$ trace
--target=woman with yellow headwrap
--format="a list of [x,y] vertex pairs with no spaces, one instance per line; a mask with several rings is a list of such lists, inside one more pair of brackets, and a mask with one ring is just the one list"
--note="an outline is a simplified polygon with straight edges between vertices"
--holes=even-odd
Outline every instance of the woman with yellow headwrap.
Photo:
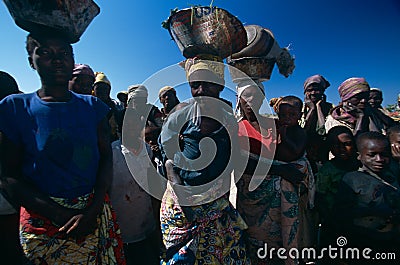
[[[193,98],[186,106],[170,114],[163,127],[160,137],[160,145],[166,162],[167,176],[170,181],[163,198],[161,210],[161,225],[166,252],[163,258],[163,264],[249,264],[246,253],[243,231],[247,226],[229,201],[229,192],[230,174],[232,167],[231,160],[234,153],[230,151],[236,147],[237,125],[230,105],[220,98],[220,92],[224,89],[223,64],[213,61],[196,59],[188,59],[185,67]],[[213,141],[216,151],[215,155],[207,166],[199,167],[198,163],[210,156],[208,152],[202,155],[200,148],[200,142],[208,138]],[[182,199],[179,195],[178,189],[180,185],[189,190],[200,188],[204,185],[211,187],[200,194],[195,193],[189,199],[189,206],[183,206]],[[227,193],[221,192],[225,188]]]

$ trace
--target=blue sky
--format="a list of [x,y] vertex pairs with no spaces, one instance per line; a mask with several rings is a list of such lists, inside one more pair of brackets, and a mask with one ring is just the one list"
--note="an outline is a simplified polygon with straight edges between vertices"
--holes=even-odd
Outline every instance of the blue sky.
[[[287,78],[279,74],[276,65],[269,81],[264,82],[268,98],[291,94],[303,98],[303,82],[310,75],[321,74],[332,84],[326,91],[328,101],[338,104],[339,100],[337,89],[341,82],[350,77],[365,77],[372,87],[380,87],[384,93],[384,105],[395,103],[400,89],[400,2],[396,0],[362,0],[341,0],[329,1],[307,0],[249,0],[245,1],[225,0],[214,0],[213,5],[225,9],[239,18],[244,25],[256,24],[270,29],[281,47],[291,44],[291,52],[295,57],[296,67],[292,75]],[[111,96],[115,98],[118,91],[125,90],[131,84],[148,82],[150,91],[149,102],[155,102],[158,89],[165,85],[176,85],[168,70],[163,70],[178,63],[184,58],[166,30],[161,27],[161,22],[169,16],[170,10],[176,7],[180,9],[196,5],[209,5],[211,1],[180,1],[174,0],[122,1],[96,0],[102,11],[89,26],[79,42],[74,44],[75,62],[88,64],[96,71],[105,72],[112,84]],[[27,33],[16,26],[4,3],[0,7],[0,28],[2,37],[0,53],[0,70],[8,72],[15,77],[22,91],[29,92],[37,90],[40,85],[38,74],[29,67],[25,49],[25,40]],[[178,96],[182,99],[188,97],[188,85],[177,86]],[[234,102],[234,92],[228,89],[223,96]],[[184,77],[184,73],[172,67],[173,72]]]

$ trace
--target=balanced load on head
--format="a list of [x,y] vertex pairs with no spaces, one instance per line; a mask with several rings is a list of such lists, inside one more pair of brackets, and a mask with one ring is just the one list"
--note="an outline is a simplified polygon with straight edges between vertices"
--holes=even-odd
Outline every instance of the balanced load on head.
[[281,74],[287,77],[292,73],[295,66],[294,63],[294,59],[290,54],[287,48],[281,48],[270,30],[257,25],[246,25],[245,28],[247,35],[247,45],[240,51],[231,55],[227,60],[227,63],[233,67],[229,67],[230,73],[234,82],[238,82],[249,77],[261,81],[269,80],[275,64],[276,63]]
[[217,56],[223,59],[234,53],[238,52],[246,46],[247,41],[246,32],[241,22],[234,16],[227,11],[218,7],[201,6],[178,10],[173,10],[168,20],[163,23],[163,26],[168,29],[171,36],[178,46],[184,57],[188,58],[192,58],[202,54],[208,54]]
[[62,1],[58,0],[38,0],[34,1],[28,0],[4,0],[7,7],[17,26],[29,32],[44,32],[53,31],[64,34],[73,43],[77,42],[93,19],[93,18],[99,14],[100,8],[91,0],[66,0]]

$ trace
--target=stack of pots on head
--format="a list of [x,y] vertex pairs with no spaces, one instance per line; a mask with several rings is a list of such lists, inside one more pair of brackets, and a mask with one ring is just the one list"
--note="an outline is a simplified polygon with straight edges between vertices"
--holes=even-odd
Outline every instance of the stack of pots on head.
[[279,72],[287,78],[293,71],[294,67],[294,58],[291,56],[286,48],[280,48],[271,31],[270,30],[257,25],[247,25],[245,28],[247,35],[247,45],[240,51],[231,55],[227,60],[227,62],[231,67],[229,69],[233,81],[238,83],[249,77],[254,80],[265,81],[270,79],[275,63],[278,64]]
[[213,60],[221,62],[229,56],[243,49],[247,43],[247,36],[246,31],[240,20],[222,8],[206,6],[200,6],[185,9],[172,11],[170,16],[163,26],[168,29],[171,36],[186,59],[189,60],[194,58],[197,59],[210,60],[210,58],[214,58]]
[[63,1],[55,0],[38,0],[34,1],[28,0],[4,0],[7,7],[17,26],[29,32],[36,33],[43,33],[54,32],[66,36],[71,43],[77,42],[95,16],[99,15],[100,9],[92,0],[67,0]]

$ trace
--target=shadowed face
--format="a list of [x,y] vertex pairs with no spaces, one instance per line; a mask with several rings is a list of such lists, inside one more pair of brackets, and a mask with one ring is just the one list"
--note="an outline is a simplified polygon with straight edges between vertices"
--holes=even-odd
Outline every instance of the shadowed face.
[[372,139],[364,139],[361,144],[358,158],[362,164],[374,173],[378,174],[384,170],[389,163],[390,157],[390,151],[388,143],[382,140]]
[[102,100],[103,102],[107,102],[110,98],[110,92],[111,88],[107,83],[101,82],[97,82],[99,83],[94,84],[93,91],[95,96]]
[[355,157],[355,145],[353,139],[352,141],[352,136],[346,133],[341,133],[339,134],[338,134],[332,145],[331,149],[332,153],[335,157],[336,158],[338,158],[342,160],[347,160],[353,157]]
[[362,92],[350,98],[344,102],[346,105],[351,106],[354,108],[360,109],[364,109],[367,105],[369,98],[370,92],[368,91],[366,92]]
[[254,112],[254,113],[258,113],[261,106],[265,97],[263,93],[261,91],[257,86],[251,86],[247,88],[242,92],[242,93],[239,100],[240,107],[245,114],[248,114]]
[[279,124],[285,126],[292,127],[298,125],[298,122],[301,117],[301,110],[297,107],[290,105],[286,103],[281,103],[279,107],[279,111],[278,115],[279,119]]
[[74,92],[79,94],[92,95],[93,84],[95,80],[92,76],[84,74],[79,74],[81,75],[74,75],[71,80],[69,84],[69,89]]
[[161,104],[163,104],[164,108],[168,111],[172,110],[178,103],[178,99],[175,92],[171,90],[168,90],[160,95],[159,99]]
[[373,108],[377,108],[381,106],[383,100],[382,93],[381,93],[378,91],[370,91],[369,101],[368,99],[369,105]]
[[313,83],[306,88],[304,93],[306,98],[310,100],[314,103],[317,103],[318,101],[323,99],[325,90],[321,85],[317,83]]
[[31,67],[37,71],[43,84],[52,86],[67,85],[72,76],[72,72],[74,67],[74,60],[72,46],[63,39],[54,37],[55,38],[49,37],[36,41],[37,45],[29,56],[29,60]]

